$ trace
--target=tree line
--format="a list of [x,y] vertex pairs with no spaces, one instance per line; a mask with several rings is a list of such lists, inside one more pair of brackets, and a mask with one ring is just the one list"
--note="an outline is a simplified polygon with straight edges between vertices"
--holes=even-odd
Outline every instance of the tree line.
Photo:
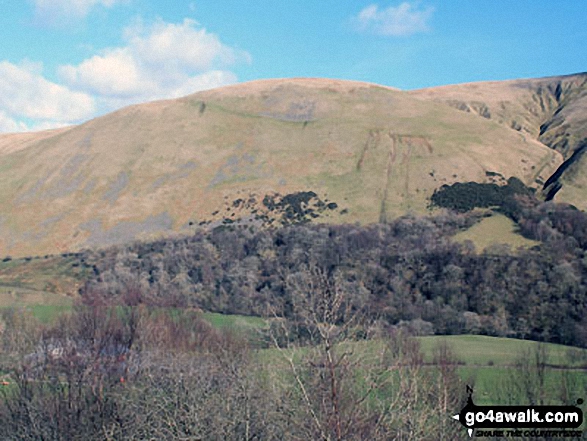
[[349,309],[364,311],[374,323],[383,328],[406,328],[418,335],[467,333],[514,337],[581,346],[587,345],[587,289],[585,249],[587,245],[587,215],[566,205],[539,202],[531,195],[525,194],[507,198],[508,212],[525,236],[541,241],[540,245],[531,249],[512,250],[504,246],[495,246],[478,253],[470,243],[461,244],[451,240],[454,234],[478,221],[481,215],[473,212],[459,213],[448,211],[429,217],[406,216],[385,224],[360,225],[296,225],[278,229],[257,229],[234,226],[198,231],[193,236],[130,245],[85,253],[85,262],[94,272],[81,291],[83,298],[90,303],[104,297],[128,305],[149,305],[199,308],[209,311],[285,318],[294,324],[300,319],[295,297],[301,289],[311,289],[314,283],[311,268],[317,268],[327,280],[334,281],[346,291]]

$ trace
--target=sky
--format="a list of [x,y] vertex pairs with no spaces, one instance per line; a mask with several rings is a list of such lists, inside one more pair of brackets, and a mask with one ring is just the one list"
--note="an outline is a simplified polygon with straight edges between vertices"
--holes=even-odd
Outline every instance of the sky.
[[168,2],[157,0],[0,0],[0,132],[39,130],[76,124],[131,104],[183,96],[202,90],[257,79],[299,77],[324,77],[372,82],[407,90],[455,83],[562,75],[587,71],[587,0],[428,0],[398,1],[344,0],[175,0]]

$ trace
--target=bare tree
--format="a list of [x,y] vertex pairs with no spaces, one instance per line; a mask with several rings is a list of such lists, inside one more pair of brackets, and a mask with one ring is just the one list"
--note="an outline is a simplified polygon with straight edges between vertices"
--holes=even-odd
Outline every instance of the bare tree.
[[541,405],[545,404],[546,390],[546,378],[549,355],[547,346],[542,343],[536,343],[533,348],[525,350],[516,360],[512,369],[508,369],[507,375],[503,377],[498,388],[500,399],[508,404],[521,404],[520,401],[523,400],[523,404],[536,405]]

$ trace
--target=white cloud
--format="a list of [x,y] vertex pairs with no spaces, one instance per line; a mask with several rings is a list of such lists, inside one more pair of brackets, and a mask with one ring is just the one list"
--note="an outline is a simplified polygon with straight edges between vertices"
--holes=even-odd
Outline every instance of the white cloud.
[[[24,59],[19,65],[0,60],[0,132],[7,131],[37,130],[74,124],[126,105],[159,99],[175,98],[203,90],[235,83],[238,77],[228,68],[237,63],[250,63],[250,54],[224,45],[216,35],[205,30],[191,20],[187,19],[177,24],[160,21],[148,26],[138,22],[126,29],[123,35],[125,44],[120,47],[107,48],[76,65],[63,65],[57,68],[58,84],[43,77],[43,64]],[[117,0],[103,0],[104,5],[112,4]],[[79,2],[87,4],[98,2]]]
[[180,24],[167,23],[160,21],[154,24],[150,29],[140,23],[126,29],[125,35],[129,42],[129,46],[140,60],[146,65],[158,69],[170,65],[170,70],[203,71],[209,69],[214,65],[229,65],[234,63],[239,59],[248,59],[248,55],[244,53],[239,53],[233,49],[221,43],[217,36],[208,32],[202,28],[198,28],[194,20],[186,19]]
[[29,128],[23,122],[19,122],[10,117],[4,112],[0,110],[0,132],[20,132],[25,131]]
[[92,8],[98,6],[111,7],[118,3],[123,3],[127,0],[34,0],[35,10],[35,17],[42,22],[53,23],[60,19],[74,19],[86,17]]
[[63,125],[82,120],[91,116],[95,111],[95,104],[93,98],[81,92],[75,92],[61,85],[49,81],[41,75],[41,64],[26,62],[20,65],[16,65],[6,61],[0,61],[0,131],[17,131],[24,130],[28,127],[21,121],[25,119],[35,120],[40,124],[48,123],[53,126]]
[[428,22],[434,11],[433,7],[420,8],[418,3],[403,2],[399,6],[380,9],[378,5],[373,4],[363,9],[353,20],[358,30],[364,32],[368,32],[384,36],[405,36],[428,31],[429,27]]
[[127,28],[124,33],[125,46],[107,49],[75,66],[69,65],[61,66],[58,71],[59,76],[70,88],[96,96],[107,108],[155,99],[177,97],[198,91],[236,82],[236,76],[225,68],[238,62],[250,62],[250,57],[246,52],[236,50],[222,43],[217,36],[199,27],[193,20],[185,19],[182,23],[176,24],[159,21],[149,27],[139,22]]
[[148,90],[152,86],[146,79],[142,79],[139,71],[139,67],[129,50],[124,48],[106,50],[103,55],[96,55],[84,61],[77,66],[66,65],[59,67],[58,72],[63,81],[72,87],[82,89],[89,94],[110,97],[128,97],[138,94],[143,90]]

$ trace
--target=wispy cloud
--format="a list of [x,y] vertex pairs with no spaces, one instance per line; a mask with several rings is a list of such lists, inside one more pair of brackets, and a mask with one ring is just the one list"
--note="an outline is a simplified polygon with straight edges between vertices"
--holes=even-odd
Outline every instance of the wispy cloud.
[[362,10],[353,19],[354,24],[356,29],[361,32],[365,32],[383,36],[406,36],[418,33],[429,31],[430,28],[428,23],[434,11],[434,7],[420,7],[419,2],[414,3],[404,2],[397,6],[392,6],[385,8],[381,8],[376,4],[369,5]]
[[0,132],[20,132],[25,131],[29,128],[23,122],[19,122],[13,118],[9,116],[4,112],[0,110]]
[[[73,91],[64,86],[49,81],[43,77],[41,64],[37,63],[24,62],[19,65],[4,61],[0,61],[0,131],[19,131],[44,127],[57,127],[77,122],[91,116],[96,109],[94,99],[87,94]],[[32,127],[26,125],[22,120],[33,120],[37,123]]]
[[73,21],[87,16],[91,10],[98,6],[110,8],[115,5],[128,2],[130,0],[33,0],[35,9],[35,18],[38,22],[46,24],[61,24]]
[[198,91],[235,82],[237,77],[225,68],[239,62],[250,62],[250,54],[234,49],[222,43],[216,35],[198,27],[195,21],[186,18],[182,23],[176,24],[159,21],[147,27],[141,21],[124,30],[125,46],[105,49],[99,54],[85,60],[79,64],[61,66],[58,71],[60,78],[69,88],[94,96],[108,108],[155,99],[177,97]]

